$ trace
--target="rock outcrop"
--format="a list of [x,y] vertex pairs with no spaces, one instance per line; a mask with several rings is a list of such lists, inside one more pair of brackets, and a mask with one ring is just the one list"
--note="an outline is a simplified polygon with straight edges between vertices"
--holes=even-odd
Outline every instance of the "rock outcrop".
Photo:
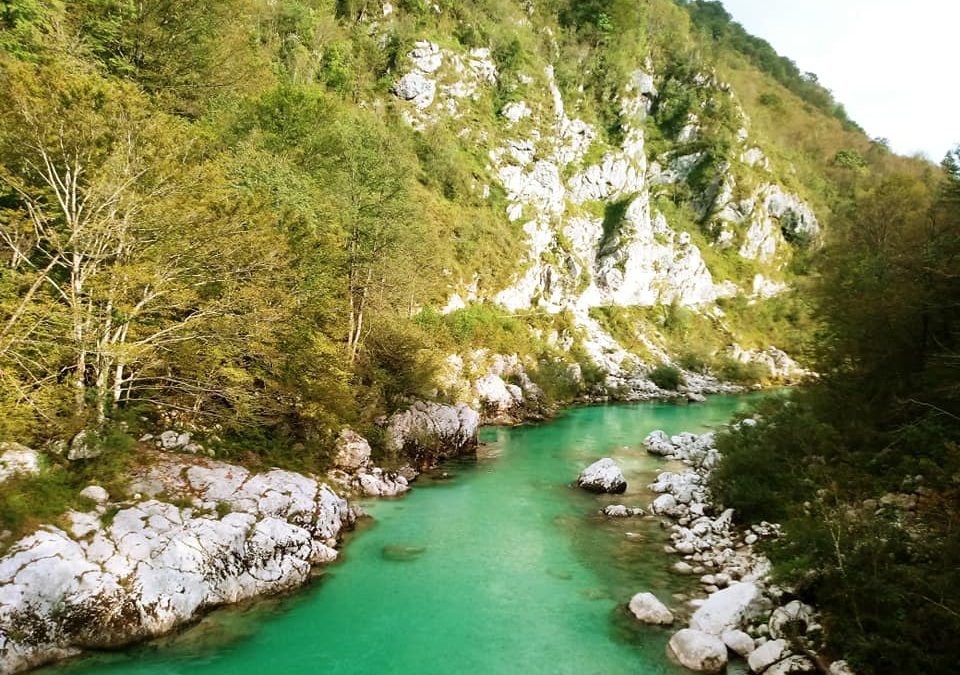
[[409,454],[422,464],[430,464],[444,458],[460,455],[476,448],[480,414],[465,404],[453,406],[432,402],[418,401],[405,411],[396,413],[390,417],[386,425],[385,442],[388,451]]
[[580,474],[577,481],[578,486],[592,492],[603,493],[612,493],[619,494],[625,492],[627,485],[626,480],[621,470],[614,460],[610,458],[603,458],[586,467]]
[[[212,607],[296,587],[309,579],[312,565],[335,560],[338,535],[357,517],[344,500],[315,479],[280,469],[256,475],[241,467],[208,460],[184,461],[169,455],[158,455],[134,476],[131,489],[147,495],[144,501],[105,503],[105,491],[86,489],[83,495],[98,503],[91,512],[68,511],[64,527],[47,526],[13,544],[0,560],[0,673],[7,675],[89,649],[113,648],[164,633]],[[177,505],[161,500],[176,498]]]
[[40,456],[37,451],[17,443],[3,442],[0,446],[0,483],[15,475],[34,475],[40,472]]

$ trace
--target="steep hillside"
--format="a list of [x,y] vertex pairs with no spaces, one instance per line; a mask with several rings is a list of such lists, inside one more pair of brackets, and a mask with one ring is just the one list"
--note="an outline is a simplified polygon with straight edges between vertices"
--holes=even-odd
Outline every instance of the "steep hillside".
[[135,3],[15,1],[1,16],[0,198],[5,264],[0,283],[1,435],[37,443],[93,429],[106,443],[120,421],[132,428],[157,418],[215,435],[227,455],[255,440],[262,462],[322,467],[343,423],[377,436],[375,420],[420,398],[469,403],[496,420],[537,414],[579,396],[626,399],[717,391],[736,384],[790,380],[800,375],[806,338],[813,332],[801,289],[834,214],[865,176],[897,166],[920,173],[928,168],[894,156],[862,134],[814,81],[802,78],[710,3],[598,1],[594,2],[358,2],[220,0],[200,8],[162,0]]

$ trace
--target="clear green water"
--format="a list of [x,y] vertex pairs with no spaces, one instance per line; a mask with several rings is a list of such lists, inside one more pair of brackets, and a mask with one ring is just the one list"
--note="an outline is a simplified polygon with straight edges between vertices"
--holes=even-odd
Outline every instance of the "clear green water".
[[[640,441],[655,427],[672,433],[701,430],[727,422],[752,397],[717,397],[697,406],[645,404],[575,409],[543,426],[483,430],[479,459],[446,464],[447,478],[423,478],[406,498],[365,504],[375,519],[351,536],[340,564],[331,567],[308,588],[289,597],[216,612],[195,626],[171,638],[114,654],[98,655],[54,669],[57,674],[248,675],[315,673],[360,675],[507,674],[647,675],[683,673],[663,656],[668,631],[637,625],[623,607],[633,593],[650,589],[666,601],[686,583],[666,572],[671,560],[661,552],[665,536],[654,521],[639,519],[608,522],[596,514],[608,502],[645,506],[651,498],[644,487],[663,465],[639,449]],[[616,458],[630,483],[626,495],[596,496],[570,486],[583,466],[604,455]]]

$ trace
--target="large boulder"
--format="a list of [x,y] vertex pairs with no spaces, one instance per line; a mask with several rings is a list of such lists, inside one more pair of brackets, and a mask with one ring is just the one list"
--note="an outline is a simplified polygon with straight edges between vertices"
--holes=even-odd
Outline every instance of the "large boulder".
[[680,664],[692,671],[702,673],[721,673],[726,666],[728,659],[727,647],[720,638],[694,629],[682,629],[672,636],[668,645],[668,650]]
[[771,615],[768,624],[771,636],[775,638],[794,638],[805,634],[808,626],[813,623],[814,609],[795,599],[782,607],[777,608]]
[[34,475],[40,472],[40,459],[37,451],[17,443],[3,442],[0,446],[0,483],[15,475]]
[[726,631],[738,629],[755,611],[757,605],[761,599],[760,591],[755,584],[748,582],[742,582],[711,594],[703,604],[696,611],[690,621],[690,627],[713,635],[720,635]]
[[621,493],[625,492],[627,485],[625,477],[617,464],[610,458],[603,458],[586,467],[580,474],[577,482],[578,486],[592,492],[603,493]]
[[789,655],[789,650],[786,641],[781,639],[777,639],[768,641],[755,649],[748,657],[748,664],[752,672],[757,673],[762,673],[772,665],[785,658]]
[[95,458],[102,454],[103,449],[96,439],[85,430],[82,430],[73,437],[69,446],[67,453],[67,457],[70,461]]
[[673,623],[674,619],[672,612],[652,593],[642,592],[634,595],[631,599],[628,606],[631,613],[639,620],[644,623],[656,625],[668,625]]
[[720,637],[729,649],[743,658],[747,658],[755,649],[755,641],[750,635],[741,630],[725,631]]
[[[12,544],[0,558],[0,673],[7,675],[71,655],[82,649],[110,649],[164,633],[191,620],[212,607],[294,588],[310,579],[312,565],[336,559],[335,543],[340,531],[354,521],[355,512],[326,486],[298,473],[276,470],[259,475],[225,463],[192,460],[186,464],[162,453],[134,474],[131,489],[194,502],[194,507],[184,507],[155,499],[125,504],[107,521],[95,513],[68,512],[62,528],[48,526]],[[93,499],[105,496],[88,488],[85,495]]]
[[426,463],[435,460],[463,454],[474,449],[477,444],[477,435],[480,419],[478,412],[463,404],[453,406],[432,402],[418,401],[405,411],[396,413],[389,418],[386,428],[385,441],[388,450],[399,453],[408,452]]
[[508,385],[498,374],[488,374],[478,379],[475,384],[477,395],[485,410],[495,416],[502,415],[511,411],[523,402],[523,391],[515,385]]
[[371,448],[368,442],[363,436],[348,428],[343,428],[340,433],[335,444],[335,457],[334,462],[337,468],[350,472],[355,471],[370,464]]

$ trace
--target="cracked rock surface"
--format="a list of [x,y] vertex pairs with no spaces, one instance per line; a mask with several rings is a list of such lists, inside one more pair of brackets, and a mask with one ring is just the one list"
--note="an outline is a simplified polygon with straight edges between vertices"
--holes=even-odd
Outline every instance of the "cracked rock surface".
[[[0,560],[0,675],[8,675],[93,648],[110,648],[162,634],[211,607],[293,588],[308,580],[312,565],[335,560],[338,534],[356,520],[354,511],[326,485],[304,475],[277,469],[258,474],[230,464],[194,457],[175,457],[159,454],[133,478],[131,491],[142,493],[145,500],[102,504],[88,513],[68,512],[58,526],[48,525],[13,544]],[[162,500],[173,496],[178,506]]]

